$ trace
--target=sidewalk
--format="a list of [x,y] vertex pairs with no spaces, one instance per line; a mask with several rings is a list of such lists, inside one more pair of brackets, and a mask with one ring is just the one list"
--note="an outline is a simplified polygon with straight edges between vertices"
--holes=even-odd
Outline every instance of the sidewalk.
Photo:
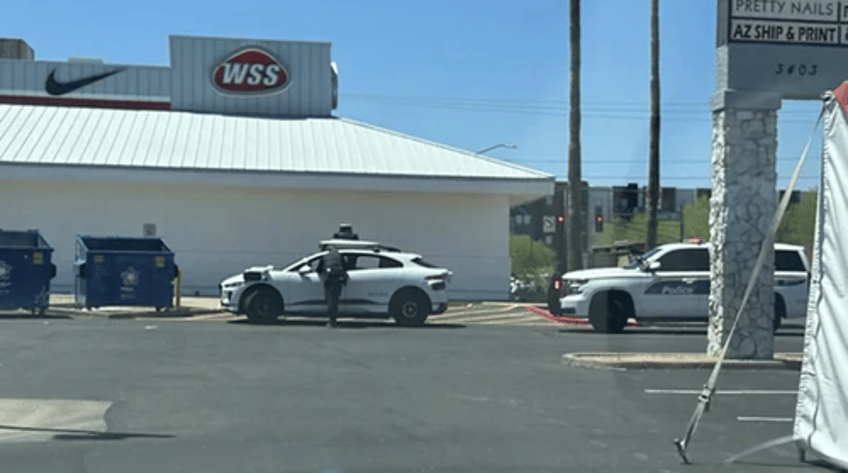
[[50,306],[46,314],[72,316],[76,315],[99,316],[115,318],[149,317],[170,318],[191,317],[212,314],[227,314],[219,306],[219,298],[210,296],[182,296],[180,306],[157,312],[153,307],[123,306],[112,306],[88,310],[75,305],[73,294],[50,294]]

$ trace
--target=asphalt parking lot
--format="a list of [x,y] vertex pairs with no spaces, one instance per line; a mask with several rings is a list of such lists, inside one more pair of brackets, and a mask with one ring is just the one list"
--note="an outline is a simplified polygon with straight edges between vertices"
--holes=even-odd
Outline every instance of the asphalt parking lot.
[[[260,472],[447,471],[526,472],[559,471],[828,471],[814,464],[799,463],[794,445],[780,445],[727,465],[722,461],[748,448],[790,434],[799,371],[788,369],[740,369],[723,371],[711,411],[705,415],[688,449],[692,465],[681,465],[671,440],[682,435],[709,372],[705,369],[586,369],[563,365],[562,354],[580,352],[701,352],[707,344],[703,326],[632,327],[620,335],[595,334],[588,326],[555,324],[542,326],[433,322],[420,329],[400,328],[389,322],[345,321],[339,330],[324,329],[320,320],[292,319],[269,325],[252,325],[240,318],[225,320],[161,316],[113,317],[94,311],[87,315],[51,315],[37,320],[20,314],[0,319],[0,452],[5,471],[159,471],[255,471]],[[800,352],[803,339],[800,327],[787,326],[776,338],[777,352]]]
[[[564,330],[579,332],[592,332],[586,320],[574,318],[561,318],[556,322],[539,303],[491,301],[485,302],[452,301],[445,314],[432,315],[428,318],[427,325],[497,325],[539,327],[558,327]],[[50,317],[100,317],[122,319],[135,319],[232,322],[245,318],[220,310],[218,298],[202,296],[182,296],[180,306],[164,312],[158,312],[148,307],[110,307],[88,310],[75,307],[73,294],[51,294],[51,304],[46,315]],[[641,325],[632,320],[626,331],[630,332],[706,334],[704,322],[653,324]],[[781,335],[803,335],[803,320],[786,320],[780,330]],[[280,322],[303,323],[319,323],[320,318],[283,317]],[[364,323],[393,324],[391,320],[378,320],[360,321],[345,318],[346,323],[355,325]],[[21,311],[0,311],[0,317],[29,317],[28,313]]]
[[[118,306],[98,308],[89,310],[76,307],[73,294],[52,294],[50,307],[45,314],[49,317],[96,317],[122,319],[207,321],[229,322],[246,318],[220,310],[218,297],[189,296],[181,298],[180,306],[162,312],[158,312],[149,307],[122,307]],[[529,310],[535,308],[535,304],[510,302],[470,302],[454,301],[444,314],[432,315],[428,318],[428,325],[470,324],[493,325],[551,326],[560,325]],[[281,322],[304,323],[319,322],[321,318],[282,317]],[[356,325],[361,323],[394,324],[391,320],[382,321],[378,319],[361,322],[354,319],[344,319],[347,323]],[[0,317],[25,317],[29,315],[24,311],[0,312]]]

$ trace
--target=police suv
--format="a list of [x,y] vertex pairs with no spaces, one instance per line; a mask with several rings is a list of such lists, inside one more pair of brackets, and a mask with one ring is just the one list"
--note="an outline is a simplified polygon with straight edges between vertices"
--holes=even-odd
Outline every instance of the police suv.
[[[630,317],[639,320],[706,320],[709,314],[710,264],[708,247],[704,244],[674,243],[659,246],[633,259],[625,267],[587,269],[565,273],[559,280],[554,280],[548,310],[555,315],[587,317],[596,331],[613,333],[622,331]],[[775,331],[783,318],[804,317],[806,313],[809,271],[808,262],[802,246],[777,243],[775,247]]]
[[338,312],[340,317],[393,318],[399,325],[414,326],[423,324],[429,315],[443,313],[448,307],[448,288],[453,272],[437,267],[423,260],[420,255],[406,252],[374,242],[348,239],[333,239],[320,242],[318,252],[303,258],[281,269],[272,266],[247,268],[244,272],[226,279],[220,284],[221,308],[237,314],[246,314],[249,320],[257,322],[273,321],[282,315],[327,316],[327,307],[322,280],[317,272],[317,268],[329,245],[334,246],[341,254],[349,278],[340,295]]

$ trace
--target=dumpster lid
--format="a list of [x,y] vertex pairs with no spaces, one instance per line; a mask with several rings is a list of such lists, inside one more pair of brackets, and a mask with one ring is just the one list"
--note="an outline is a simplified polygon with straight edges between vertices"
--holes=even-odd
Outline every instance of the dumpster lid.
[[123,237],[119,236],[109,237],[100,237],[84,235],[78,235],[77,240],[86,251],[96,251],[100,252],[105,251],[128,252],[150,252],[173,253],[161,238],[155,237]]
[[47,250],[52,249],[44,237],[40,234],[38,230],[16,231],[9,231],[0,229],[0,247],[7,248],[39,248]]

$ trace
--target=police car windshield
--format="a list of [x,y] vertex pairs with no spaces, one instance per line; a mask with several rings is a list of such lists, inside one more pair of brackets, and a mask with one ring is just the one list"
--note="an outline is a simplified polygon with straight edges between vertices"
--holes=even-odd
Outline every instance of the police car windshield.
[[633,269],[638,268],[648,259],[658,252],[660,249],[659,247],[653,249],[638,256],[632,257],[630,262],[624,267],[628,269]]

